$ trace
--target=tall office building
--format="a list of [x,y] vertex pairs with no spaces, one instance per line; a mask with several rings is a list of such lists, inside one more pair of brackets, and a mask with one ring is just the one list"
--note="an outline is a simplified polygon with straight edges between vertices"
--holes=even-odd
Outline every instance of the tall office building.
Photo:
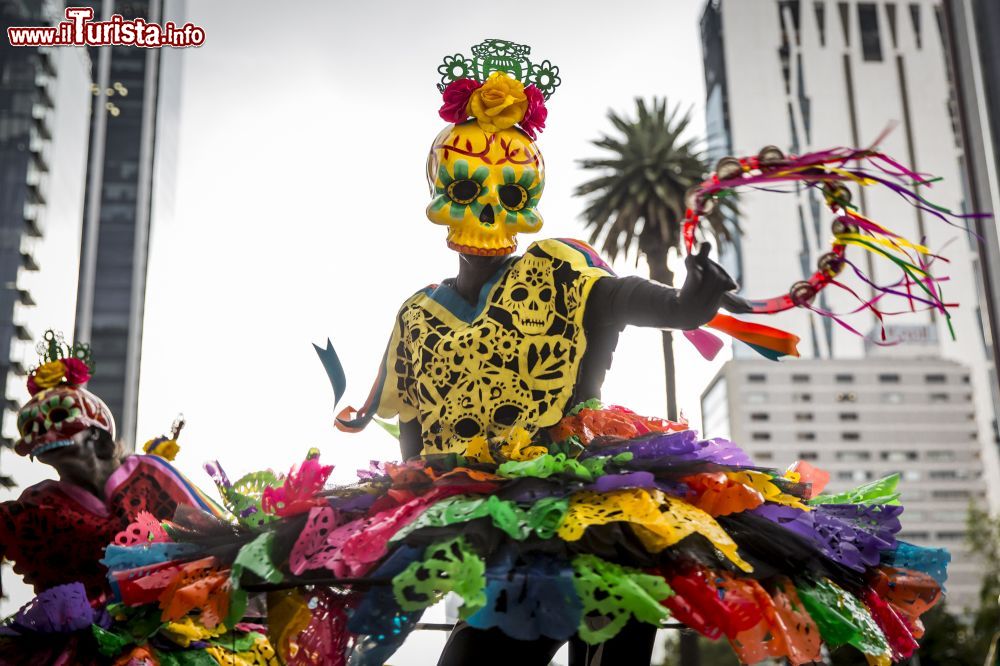
[[[954,361],[931,357],[909,358],[891,355],[831,363],[825,360],[803,360],[792,363],[775,363],[765,360],[731,360],[723,367],[701,397],[705,431],[740,442],[759,464],[783,468],[797,460],[806,460],[832,473],[827,492],[841,491],[897,472],[900,476],[901,499],[905,507],[899,538],[918,545],[947,548],[953,555],[947,586],[949,607],[956,613],[977,606],[982,564],[968,553],[965,539],[968,504],[985,500],[970,369]],[[937,353],[930,328],[914,328],[926,344],[907,347]]]
[[[993,214],[993,218],[980,220],[976,228],[983,241],[978,246],[983,286],[983,326],[992,342],[988,347],[992,359],[1000,358],[1000,236],[996,216],[1000,209],[1000,45],[994,37],[1000,30],[1000,4],[992,0],[942,0],[944,10],[942,15],[957,113],[961,130],[964,164],[967,175],[969,207],[974,210]],[[994,403],[1000,413],[1000,381],[995,360],[989,368],[993,378]]]
[[[14,410],[28,398],[25,386],[26,373],[37,361],[34,344],[47,327],[71,331],[82,205],[90,93],[90,59],[83,48],[12,48],[5,38],[0,39],[0,389],[0,444],[9,448],[17,438]],[[38,0],[0,0],[0,22],[6,26],[54,25],[62,16],[62,3]],[[0,456],[0,482],[7,483],[10,476],[20,485],[35,480],[12,454]]]
[[[753,0],[708,0],[702,22],[710,148],[714,156],[755,154],[764,145],[773,144],[792,154],[842,145],[867,146],[894,125],[879,147],[915,169],[944,177],[920,192],[938,204],[959,211],[969,208],[963,185],[963,151],[943,37],[944,24],[940,0]],[[863,212],[909,238],[922,240],[951,261],[934,269],[950,278],[944,285],[946,299],[960,303],[951,320],[959,340],[952,341],[945,318],[930,312],[907,313],[895,319],[902,324],[934,327],[940,356],[969,368],[979,442],[993,508],[1000,508],[1000,480],[992,347],[981,309],[980,265],[976,237],[927,216],[884,188],[867,188],[853,193]],[[739,278],[746,294],[761,298],[788,292],[790,285],[813,271],[819,256],[828,250],[832,218],[814,188],[787,194],[748,193],[740,199]],[[802,355],[816,359],[862,358],[866,353],[864,340],[802,308],[771,317],[773,324],[802,334]],[[848,292],[826,289],[817,300],[819,307],[837,312],[853,311],[860,305]],[[875,261],[875,281],[887,282],[897,268],[889,264],[884,272]],[[878,323],[861,315],[851,321],[866,333]],[[737,359],[751,354],[737,344]]]
[[[90,342],[98,368],[88,387],[106,401],[117,421],[120,439],[134,449],[150,227],[171,205],[180,91],[180,53],[171,48],[151,49],[123,46],[90,49],[94,63],[94,92],[84,222],[81,246],[75,338]],[[141,17],[152,23],[181,23],[182,3],[169,0],[107,0],[90,4],[98,17],[120,14],[127,19]]]

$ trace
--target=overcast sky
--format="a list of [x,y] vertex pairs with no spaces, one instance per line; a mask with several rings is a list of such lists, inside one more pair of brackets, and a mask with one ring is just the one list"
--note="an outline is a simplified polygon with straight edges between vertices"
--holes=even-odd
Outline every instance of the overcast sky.
[[[549,103],[548,126],[539,142],[547,164],[546,190],[539,206],[546,224],[538,237],[585,237],[579,216],[584,203],[570,193],[585,177],[574,161],[596,153],[588,143],[608,129],[607,110],[630,111],[635,97],[663,96],[693,110],[695,132],[703,131],[703,82],[698,23],[702,0],[525,1],[466,3],[394,1],[273,3],[260,0],[188,0],[187,19],[206,29],[205,45],[184,51],[177,175],[172,219],[155,219],[152,233],[137,441],[165,432],[179,411],[188,417],[177,465],[203,488],[210,484],[201,463],[218,458],[232,477],[267,466],[284,471],[315,445],[344,481],[369,460],[397,458],[398,444],[376,426],[357,436],[334,431],[332,392],[311,345],[332,337],[349,379],[345,404],[361,405],[376,373],[398,306],[414,291],[455,274],[458,256],[445,246],[445,229],[428,223],[423,212],[429,197],[423,169],[429,144],[441,128],[437,67],[445,54],[470,54],[470,46],[488,37],[530,44],[534,61],[547,59],[559,66],[562,84]],[[647,414],[666,413],[659,331],[631,329],[623,335],[603,396]],[[699,394],[722,360],[707,364],[681,339],[677,343],[681,409],[698,425]],[[41,478],[48,468],[15,464],[4,467],[24,486]],[[397,663],[424,663],[412,654],[433,654],[427,643]],[[622,274],[646,272],[630,262],[615,267]]]
[[[389,1],[288,3],[296,15],[278,16],[273,2],[204,0],[190,3],[190,19],[206,28],[206,46],[186,53],[175,219],[153,231],[139,418],[140,439],[166,428],[180,409],[189,417],[179,466],[200,483],[207,482],[198,465],[208,457],[218,457],[233,475],[271,465],[284,470],[315,445],[344,481],[370,459],[395,459],[398,444],[376,426],[353,436],[332,429],[332,393],[310,344],[331,337],[343,360],[349,384],[345,402],[360,406],[376,373],[398,306],[417,289],[455,274],[457,259],[444,243],[444,229],[428,222],[423,213],[428,197],[423,167],[430,143],[441,127],[436,68],[445,54],[464,53],[484,38],[497,37],[531,45],[533,60],[548,59],[559,66],[563,84],[550,101],[548,126],[539,142],[547,163],[547,184],[540,206],[546,224],[539,237],[582,237],[581,202],[570,193],[585,177],[574,162],[595,152],[587,143],[607,129],[606,110],[629,111],[635,96],[663,95],[693,109],[696,131],[702,131],[704,89],[698,26],[701,0],[515,1],[487,4]],[[665,413],[659,331],[633,330],[623,335],[603,397],[651,414]],[[681,408],[700,421],[699,394],[718,364],[705,363],[683,339],[677,343]],[[393,663],[434,664],[444,637],[439,631],[414,636]],[[635,265],[621,265],[619,273],[636,273]]]
[[[570,193],[585,177],[574,162],[596,152],[588,143],[608,128],[607,109],[628,111],[635,96],[663,95],[693,109],[696,128],[703,128],[703,85],[698,20],[702,2],[506,2],[487,13],[480,6],[414,2],[294,3],[295,15],[277,16],[272,2],[190,2],[188,18],[206,28],[206,46],[185,52],[175,218],[159,222],[152,239],[139,420],[139,441],[166,428],[179,410],[189,418],[179,465],[201,482],[200,462],[216,456],[235,474],[269,465],[282,470],[317,445],[344,479],[368,459],[396,456],[396,443],[377,427],[355,436],[332,430],[332,392],[310,344],[331,337],[344,362],[349,385],[346,403],[362,404],[375,375],[399,304],[419,288],[454,274],[458,258],[444,243],[445,230],[428,222],[423,213],[428,197],[423,167],[429,146],[441,126],[436,68],[445,54],[464,53],[483,38],[498,37],[530,44],[534,60],[548,59],[560,67],[563,84],[551,100],[548,127],[540,139],[549,178],[540,206],[546,224],[539,237],[584,236],[579,217],[583,202]],[[646,330],[623,335],[604,398],[661,415],[665,406],[658,332]],[[699,419],[698,395],[714,369],[679,340],[681,407]],[[622,274],[637,271],[632,263],[619,267]]]

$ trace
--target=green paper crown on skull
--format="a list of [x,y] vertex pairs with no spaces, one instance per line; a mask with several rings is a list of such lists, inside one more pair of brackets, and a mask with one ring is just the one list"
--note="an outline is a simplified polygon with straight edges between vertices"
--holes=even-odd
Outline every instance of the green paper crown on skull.
[[505,72],[525,85],[535,85],[547,101],[561,82],[559,68],[547,60],[534,64],[528,57],[531,51],[529,46],[499,39],[488,39],[471,47],[473,58],[467,58],[460,54],[445,56],[443,62],[438,68],[441,78],[438,88],[442,93],[449,83],[461,79],[470,79],[483,83],[493,71]]

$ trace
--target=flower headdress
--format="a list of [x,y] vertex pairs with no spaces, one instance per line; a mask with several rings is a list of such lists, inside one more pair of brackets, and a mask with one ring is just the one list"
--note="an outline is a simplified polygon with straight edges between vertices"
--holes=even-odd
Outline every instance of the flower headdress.
[[43,390],[62,385],[73,387],[83,386],[90,378],[93,368],[89,344],[77,342],[71,345],[65,342],[63,335],[50,329],[46,331],[36,348],[40,358],[40,364],[30,372],[27,381],[27,391],[33,396]]
[[93,366],[89,345],[82,343],[67,344],[61,334],[47,330],[37,348],[41,364],[32,369],[27,380],[27,388],[32,397],[17,412],[17,426],[20,438],[15,444],[15,453],[37,457],[54,449],[73,445],[74,435],[89,428],[104,430],[115,440],[116,430],[113,416],[107,405],[99,397],[82,387],[90,379]]
[[473,59],[457,54],[446,56],[437,71],[442,75],[438,87],[445,100],[438,113],[446,122],[459,123],[473,117],[485,132],[495,132],[516,125],[533,139],[544,129],[547,116],[546,102],[561,82],[558,68],[546,60],[536,64],[529,61],[530,47],[504,40],[488,39],[472,47]]

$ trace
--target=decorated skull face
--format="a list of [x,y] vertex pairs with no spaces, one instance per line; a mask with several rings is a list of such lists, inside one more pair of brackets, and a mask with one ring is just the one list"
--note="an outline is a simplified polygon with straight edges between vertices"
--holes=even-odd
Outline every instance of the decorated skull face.
[[109,408],[100,398],[83,388],[64,385],[37,392],[18,412],[17,425],[20,437],[14,448],[18,454],[36,456],[69,443],[72,436],[91,427],[106,431],[115,439],[115,423]]
[[551,262],[527,253],[513,266],[504,285],[503,300],[505,308],[511,313],[513,322],[516,328],[526,335],[537,335],[546,333],[553,323],[555,316],[554,300],[555,296],[555,283]]
[[535,143],[519,129],[513,127],[488,134],[473,120],[448,127],[437,136],[428,158],[427,173],[433,196],[426,213],[431,222],[449,227],[447,239],[449,247],[461,253],[489,256],[508,255],[516,250],[515,234],[537,232],[542,226],[542,219],[536,208],[544,186],[544,167],[542,157]]

